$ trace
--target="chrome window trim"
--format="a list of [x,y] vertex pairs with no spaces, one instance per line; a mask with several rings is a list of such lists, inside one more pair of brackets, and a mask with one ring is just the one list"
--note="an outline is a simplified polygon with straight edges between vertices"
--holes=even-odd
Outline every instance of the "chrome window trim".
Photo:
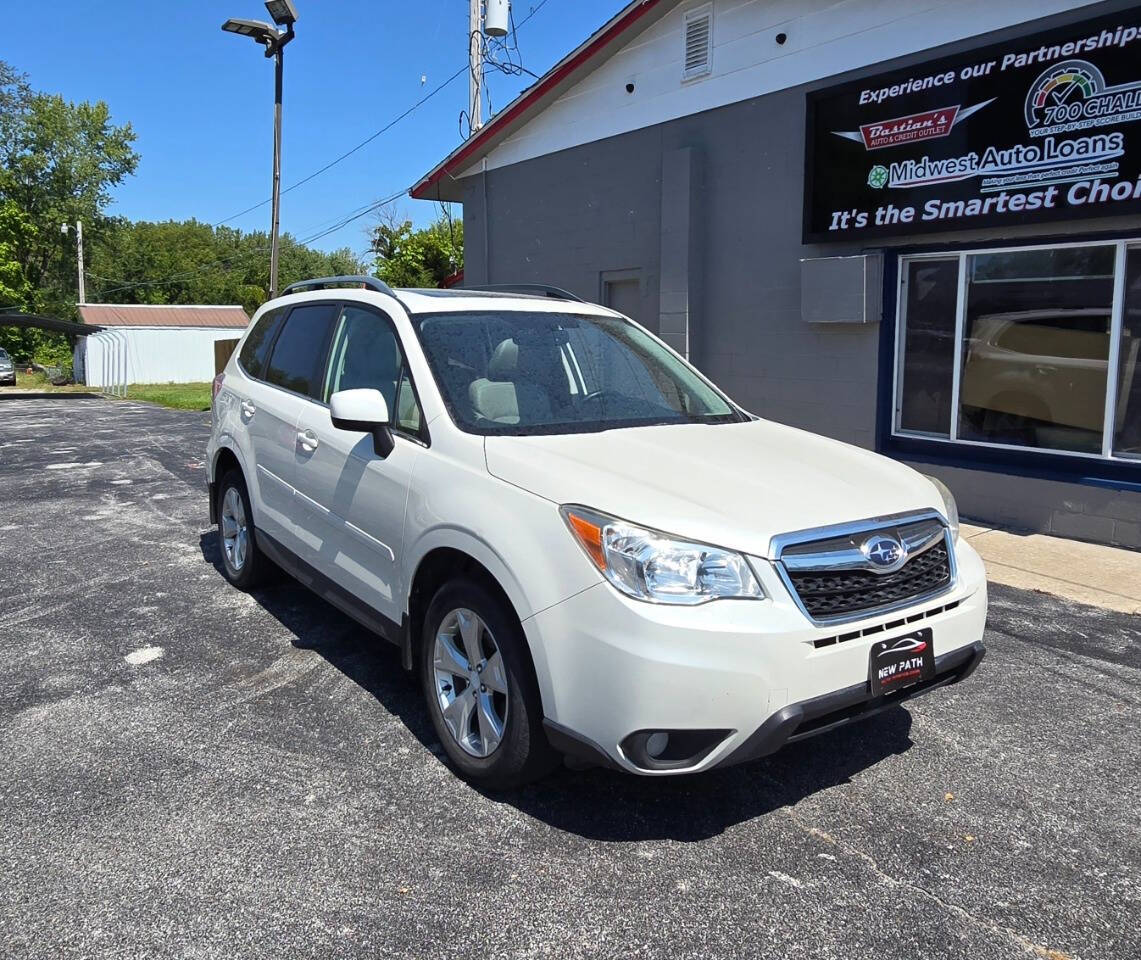
[[[781,534],[772,539],[773,565],[796,606],[809,622],[817,626],[831,626],[873,618],[891,612],[915,607],[951,592],[957,586],[957,563],[951,532],[944,517],[936,509],[916,512],[908,512]],[[782,554],[790,546],[877,531],[932,519],[937,520],[942,528],[942,541],[947,549],[950,578],[946,586],[899,602],[864,609],[853,613],[827,617],[816,617],[809,613],[793,583]],[[825,568],[817,565],[811,569],[827,572],[831,569],[859,569],[869,572],[877,572],[866,560],[860,567]],[[920,554],[937,544],[940,538],[934,537],[916,552]],[[797,572],[808,572],[798,563],[793,566]]]

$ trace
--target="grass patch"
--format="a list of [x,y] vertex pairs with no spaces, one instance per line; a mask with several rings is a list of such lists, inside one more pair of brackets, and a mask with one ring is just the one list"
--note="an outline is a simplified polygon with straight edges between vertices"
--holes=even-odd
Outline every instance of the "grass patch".
[[128,387],[127,399],[148,402],[175,409],[195,411],[206,411],[210,409],[212,400],[212,386],[210,382],[198,382],[179,384],[133,384]]
[[[178,384],[133,384],[128,387],[128,399],[152,403],[175,409],[204,412],[210,410],[212,403],[212,385],[209,381]],[[87,387],[81,384],[53,386],[42,373],[29,374],[18,371],[16,390],[50,393],[100,393],[100,387]]]
[[34,372],[30,374],[17,369],[16,376],[16,388],[7,387],[2,389],[15,389],[21,391],[50,392],[60,392],[64,393],[77,392],[87,393],[98,391],[80,384],[71,384],[59,386],[53,386],[43,374]]

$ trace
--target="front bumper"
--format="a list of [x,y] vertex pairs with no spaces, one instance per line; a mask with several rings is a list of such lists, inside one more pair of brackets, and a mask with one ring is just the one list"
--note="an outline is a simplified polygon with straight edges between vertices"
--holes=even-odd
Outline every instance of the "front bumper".
[[772,754],[787,744],[813,736],[868,717],[934,689],[964,680],[975,670],[985,655],[985,649],[981,641],[936,657],[936,675],[929,680],[874,698],[869,696],[867,684],[863,683],[785,707],[773,714],[747,739],[718,765],[725,766],[749,761]]
[[[631,601],[603,582],[524,621],[538,676],[549,738],[562,751],[633,772],[651,775],[697,771],[767,755],[785,744],[877,712],[935,687],[965,679],[981,659],[987,599],[985,573],[976,552],[963,540],[956,546],[957,580],[951,591],[912,607],[842,626],[849,639],[818,645],[841,631],[812,625],[799,610],[769,563],[754,564],[769,598],[762,601],[720,601],[696,607],[675,607]],[[877,641],[907,634],[921,628],[932,628],[937,673],[933,680],[872,700],[867,686],[869,648]],[[714,742],[685,762],[653,767],[637,749],[639,732],[654,731],[706,731]]]

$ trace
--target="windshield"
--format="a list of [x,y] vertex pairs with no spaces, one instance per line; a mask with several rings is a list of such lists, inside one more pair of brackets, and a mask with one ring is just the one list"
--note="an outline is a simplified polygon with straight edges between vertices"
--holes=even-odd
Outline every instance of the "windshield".
[[736,422],[747,419],[707,381],[636,326],[620,318],[506,311],[436,314],[419,318],[416,325],[429,363],[451,415],[461,429],[484,434],[580,433],[623,427],[686,422]]

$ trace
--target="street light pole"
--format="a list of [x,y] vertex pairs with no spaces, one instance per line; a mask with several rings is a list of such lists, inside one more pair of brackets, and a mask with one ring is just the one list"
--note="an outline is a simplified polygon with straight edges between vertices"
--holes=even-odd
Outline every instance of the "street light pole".
[[281,154],[283,67],[283,49],[294,37],[294,24],[297,19],[297,12],[292,0],[266,0],[265,5],[275,23],[285,29],[280,31],[265,22],[240,19],[229,19],[221,26],[224,31],[246,36],[265,46],[265,57],[275,59],[275,80],[273,174],[269,295],[271,299],[277,296],[279,256]]
[[[275,51],[275,93],[274,126],[273,177],[270,279],[269,295],[271,299],[277,295],[278,283],[280,207],[281,152],[282,138],[282,99],[283,77],[283,44],[277,43]],[[289,36],[293,36],[291,25]]]

